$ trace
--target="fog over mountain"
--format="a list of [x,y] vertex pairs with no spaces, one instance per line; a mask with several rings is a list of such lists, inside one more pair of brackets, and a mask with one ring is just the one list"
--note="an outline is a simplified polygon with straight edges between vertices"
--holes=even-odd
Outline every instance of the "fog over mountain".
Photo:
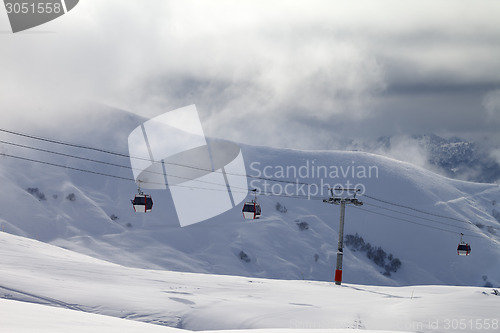
[[444,137],[434,134],[423,134],[419,135],[409,135],[383,136],[369,141],[351,140],[344,142],[337,149],[366,151],[394,158],[417,165],[451,178],[469,181],[487,183],[497,183],[500,179],[500,150],[483,141],[477,142],[458,137]]
[[[363,1],[353,2],[316,0],[305,2],[272,1],[264,4],[252,1],[175,1],[151,0],[148,6],[133,0],[83,0],[64,17],[20,34],[1,34],[0,70],[2,77],[0,100],[3,124],[13,127],[52,126],[64,116],[84,117],[87,110],[67,104],[89,101],[120,108],[150,118],[185,105],[196,104],[207,135],[243,143],[295,149],[335,149],[343,139],[370,141],[382,136],[409,136],[433,133],[443,137],[460,137],[498,151],[500,116],[500,25],[496,15],[500,10],[499,1],[452,1],[448,0],[411,2],[387,0],[381,2]],[[10,30],[7,15],[0,17],[0,31]]]

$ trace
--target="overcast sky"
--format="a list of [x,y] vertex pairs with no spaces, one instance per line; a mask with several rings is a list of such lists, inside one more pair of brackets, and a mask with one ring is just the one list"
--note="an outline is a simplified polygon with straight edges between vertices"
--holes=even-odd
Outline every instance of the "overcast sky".
[[82,0],[73,10],[54,21],[21,33],[12,34],[5,9],[0,8],[0,111],[3,125],[19,130],[26,119],[50,126],[72,113],[85,111],[72,105],[85,101],[101,103],[150,117],[190,104],[197,105],[206,134],[245,143],[303,149],[333,149],[339,140],[370,139],[385,135],[405,135],[429,133],[452,135],[499,142],[500,110],[500,1],[402,1],[253,1]]

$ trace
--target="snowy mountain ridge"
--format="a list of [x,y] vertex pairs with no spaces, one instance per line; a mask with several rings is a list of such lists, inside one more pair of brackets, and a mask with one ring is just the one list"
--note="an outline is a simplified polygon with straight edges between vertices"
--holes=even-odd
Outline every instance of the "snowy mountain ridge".
[[[4,144],[0,174],[3,186],[2,203],[6,208],[0,214],[0,230],[45,242],[130,267],[265,278],[333,281],[337,248],[339,211],[337,206],[321,202],[330,195],[327,187],[354,186],[363,190],[359,197],[364,207],[347,207],[345,234],[362,238],[365,245],[364,250],[346,244],[344,255],[344,281],[350,283],[394,285],[436,284],[490,286],[499,286],[500,223],[495,219],[500,193],[498,185],[472,183],[449,179],[410,164],[368,153],[333,151],[305,151],[241,145],[250,187],[263,193],[257,197],[263,208],[263,218],[253,221],[243,220],[240,206],[197,225],[180,228],[169,191],[151,190],[155,203],[153,211],[147,214],[134,214],[129,202],[137,190],[131,176],[128,160],[122,157],[15,137],[4,133],[1,138],[7,142],[16,142],[66,154],[61,156]],[[102,142],[101,148],[126,153],[126,134],[143,122],[142,118],[116,110],[109,113],[98,112],[102,117],[89,117],[88,124],[73,130],[74,142]],[[457,256],[456,249],[462,231],[472,246],[472,255],[466,258]],[[9,157],[14,155],[71,167],[66,169]],[[118,123],[122,131],[108,131],[111,122]],[[71,158],[66,155],[81,156],[85,160]],[[102,160],[108,164],[96,163],[89,160]],[[103,122],[92,122],[96,119],[108,119]],[[103,176],[95,173],[111,175],[121,178]],[[92,172],[82,172],[74,169],[84,169]]]

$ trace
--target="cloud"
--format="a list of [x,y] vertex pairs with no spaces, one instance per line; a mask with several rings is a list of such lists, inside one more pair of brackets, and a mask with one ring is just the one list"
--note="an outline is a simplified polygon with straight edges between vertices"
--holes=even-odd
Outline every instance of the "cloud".
[[[500,37],[500,27],[496,23],[500,5],[494,1],[483,1],[480,6],[471,1],[424,1],[413,3],[397,1],[371,2],[318,1],[290,4],[286,1],[270,1],[265,4],[248,1],[152,1],[110,0],[87,0],[63,17],[33,31],[15,35],[1,34],[0,71],[2,75],[0,98],[2,117],[18,126],[21,122],[14,119],[14,111],[18,118],[49,124],[74,112],[85,112],[85,108],[70,107],[82,100],[102,103],[150,117],[196,102],[206,134],[248,143],[310,149],[332,149],[340,139],[361,137],[368,139],[382,135],[438,132],[456,134],[496,133],[496,128],[486,118],[491,112],[495,98],[485,94],[497,90],[500,85],[500,47],[496,42]],[[0,19],[1,27],[5,26],[6,16]]]
[[483,100],[483,105],[486,110],[487,114],[491,120],[498,122],[500,119],[500,89],[498,90],[491,91],[485,94]]
[[429,153],[421,143],[417,139],[404,135],[397,135],[391,137],[389,140],[389,147],[381,147],[375,152],[395,159],[403,161],[428,169],[437,169],[429,163]]

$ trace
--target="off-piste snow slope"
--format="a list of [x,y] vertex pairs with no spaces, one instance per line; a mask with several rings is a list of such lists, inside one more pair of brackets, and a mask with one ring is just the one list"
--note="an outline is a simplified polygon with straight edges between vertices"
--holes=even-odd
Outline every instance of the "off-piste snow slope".
[[[202,280],[230,279],[245,284],[260,278],[319,281],[315,282],[265,281],[275,288],[294,289],[313,286],[329,289],[332,285],[320,281],[333,281],[337,251],[339,207],[321,201],[331,195],[326,188],[339,186],[360,188],[358,199],[365,204],[359,208],[349,204],[346,209],[343,282],[364,285],[395,286],[431,285],[474,286],[480,289],[439,289],[439,299],[443,290],[466,291],[483,296],[500,285],[500,212],[500,190],[497,184],[481,184],[452,180],[403,162],[367,153],[334,151],[305,151],[241,145],[246,171],[249,189],[257,188],[263,211],[262,219],[253,221],[243,220],[240,205],[218,216],[188,227],[180,228],[172,198],[168,190],[153,190],[154,207],[150,214],[135,214],[129,202],[138,189],[133,181],[128,157],[50,142],[2,132],[0,179],[2,185],[0,219],[0,230],[6,233],[33,239],[121,265],[112,267],[135,281],[134,274],[175,274],[189,286],[188,275],[173,272],[214,274],[245,277],[240,279],[202,275]],[[127,135],[145,120],[122,111],[104,109],[84,120],[67,125],[64,131],[47,133],[41,128],[33,135],[127,154]],[[28,268],[35,263],[27,255],[19,259],[30,273],[24,286],[13,284],[2,273],[0,285],[25,293],[38,295],[35,289],[44,276],[54,280],[54,288],[62,281],[75,281],[64,274],[59,277],[50,270],[44,271],[40,268],[50,264],[40,259],[39,268]],[[100,308],[120,309],[137,319],[149,321],[140,316],[134,317],[133,301],[128,303],[111,295],[105,298],[114,306],[99,305],[92,293],[82,292],[83,300],[63,302],[88,307],[85,311],[108,314]],[[215,328],[268,327],[263,317],[255,321],[238,320],[241,310],[217,320]],[[95,285],[100,294],[103,288],[97,282],[85,283],[107,276],[109,272],[99,273],[94,264],[78,287]],[[456,250],[461,232],[473,248],[469,257],[457,256]],[[210,328],[205,319],[201,328],[183,312],[181,326],[196,329]],[[387,294],[407,297],[411,290],[425,290],[424,286],[395,289]],[[171,296],[176,308],[195,307],[183,297]],[[312,304],[308,311],[324,307],[306,300],[289,303]],[[170,307],[167,324],[172,326],[176,312]],[[63,266],[82,266],[64,251],[70,258]],[[268,302],[264,296],[255,306],[265,309]],[[151,304],[152,313],[167,305]],[[60,299],[59,294],[49,293],[42,297]],[[350,307],[359,300],[364,307],[365,300],[354,297]],[[359,287],[374,292],[383,287]],[[461,313],[457,304],[450,313]],[[140,271],[132,268],[153,269],[158,271]],[[232,290],[231,283],[220,288]],[[330,295],[328,305],[338,296]],[[141,302],[150,303],[146,294]],[[197,202],[192,201],[192,208],[197,210]],[[355,286],[336,290],[354,290]],[[128,317],[116,312],[113,316]]]
[[[329,282],[266,279],[153,270],[124,267],[22,237],[0,233],[0,263],[2,270],[0,281],[0,327],[3,332],[93,332],[97,331],[116,332],[182,332],[178,328],[189,330],[272,329],[264,332],[310,332],[314,329],[335,329],[324,332],[341,332],[345,329],[396,331],[478,331],[496,332],[499,328],[499,297],[492,294],[490,289],[479,287],[425,286],[386,287],[346,284],[339,286]],[[140,324],[134,321],[139,321],[155,325]]]

